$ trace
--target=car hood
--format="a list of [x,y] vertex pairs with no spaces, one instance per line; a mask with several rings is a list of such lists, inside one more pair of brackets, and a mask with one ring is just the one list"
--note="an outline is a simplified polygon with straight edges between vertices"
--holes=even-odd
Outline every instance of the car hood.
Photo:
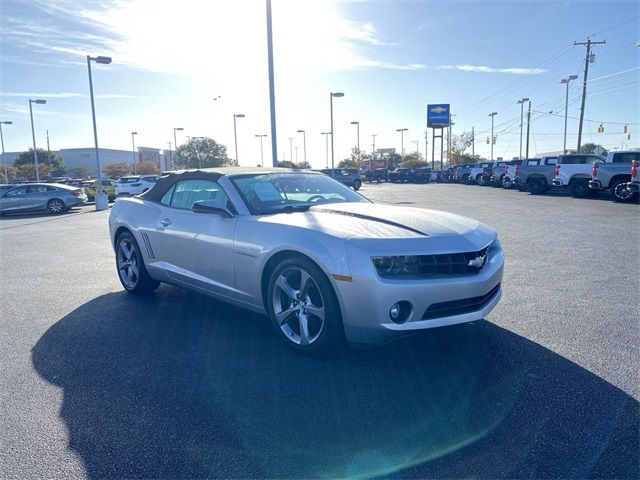
[[441,211],[368,203],[338,203],[311,207],[307,212],[285,213],[262,217],[261,221],[290,225],[294,227],[310,229],[330,235],[351,240],[414,239],[423,239],[437,237],[463,237],[474,240],[474,244],[489,244],[495,237],[495,231],[475,220]]

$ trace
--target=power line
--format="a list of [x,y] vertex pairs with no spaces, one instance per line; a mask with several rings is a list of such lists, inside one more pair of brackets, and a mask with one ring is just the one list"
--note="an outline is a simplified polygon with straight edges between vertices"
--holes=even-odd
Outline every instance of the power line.
[[633,68],[617,72],[592,79],[586,83],[590,83],[614,76],[615,76],[630,72],[640,69],[640,67],[637,67]]

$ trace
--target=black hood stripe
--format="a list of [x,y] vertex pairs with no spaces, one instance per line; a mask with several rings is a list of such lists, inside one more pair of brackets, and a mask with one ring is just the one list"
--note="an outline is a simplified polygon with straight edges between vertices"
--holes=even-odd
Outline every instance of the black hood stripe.
[[423,232],[408,226],[393,221],[367,215],[356,213],[344,211],[329,209],[313,207],[309,210],[313,212],[334,214],[352,217],[384,224],[407,230],[408,231],[424,236],[430,236]]

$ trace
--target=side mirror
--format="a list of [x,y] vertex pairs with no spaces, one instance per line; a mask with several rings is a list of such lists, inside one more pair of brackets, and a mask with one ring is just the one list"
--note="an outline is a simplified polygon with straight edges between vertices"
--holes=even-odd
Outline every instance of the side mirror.
[[202,200],[194,202],[192,206],[192,211],[195,213],[202,213],[217,214],[229,218],[234,217],[234,214],[224,205],[220,202],[216,200]]

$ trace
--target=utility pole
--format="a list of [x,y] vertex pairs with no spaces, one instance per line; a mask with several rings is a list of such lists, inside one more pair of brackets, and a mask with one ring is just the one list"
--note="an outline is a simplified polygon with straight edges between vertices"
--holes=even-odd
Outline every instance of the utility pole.
[[472,145],[471,143],[472,149],[472,156],[475,160],[475,137],[474,126],[472,126]]
[[47,146],[47,158],[48,164],[50,171],[49,175],[51,176],[52,175],[51,160],[50,151],[49,138],[48,129],[46,130]]
[[494,118],[496,114],[497,116],[497,112],[492,112],[492,113],[488,115],[491,117],[491,131],[490,148],[491,150],[490,159],[493,163],[493,152],[494,148],[493,146],[495,142],[494,139]]
[[577,144],[577,153],[581,152],[580,151],[583,125],[586,96],[589,63],[591,62],[591,46],[599,44],[606,44],[606,40],[600,41],[592,41],[588,38],[586,42],[575,42],[574,40],[574,45],[585,45],[586,47],[585,67],[584,71],[583,88],[581,103],[579,126]]
[[428,129],[425,129],[425,162],[428,162]]
[[372,134],[372,154],[375,159],[375,141],[377,134]]
[[273,44],[272,33],[272,21],[271,0],[266,0],[267,33],[268,65],[269,87],[270,111],[271,134],[272,150],[272,163],[274,167],[278,167],[277,146],[276,123],[275,89],[274,70]]
[[526,147],[526,157],[524,158],[529,158],[529,146],[530,130],[531,110],[531,103],[530,99],[528,103],[527,122],[527,126]]

